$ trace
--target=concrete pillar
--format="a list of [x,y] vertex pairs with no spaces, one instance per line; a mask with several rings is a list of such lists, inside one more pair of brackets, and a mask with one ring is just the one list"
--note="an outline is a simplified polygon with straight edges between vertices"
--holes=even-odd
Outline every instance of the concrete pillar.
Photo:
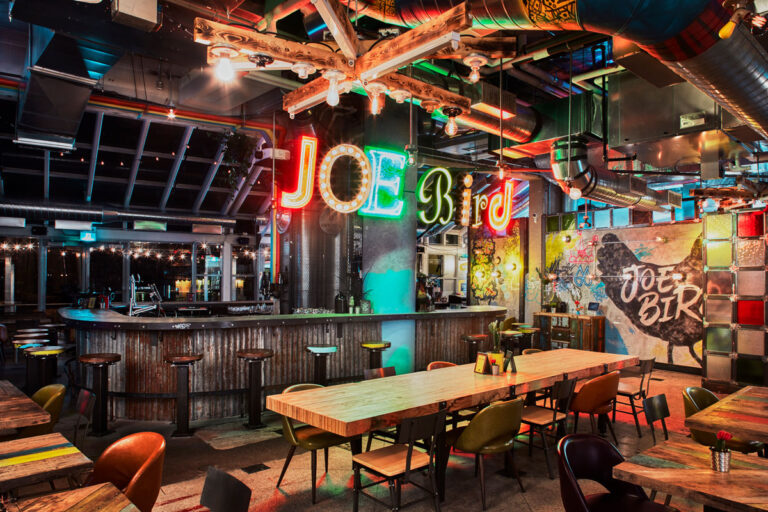
[[222,245],[221,258],[221,301],[231,301],[232,299],[233,281],[232,266],[232,246],[231,242],[225,240]]
[[543,180],[529,181],[529,204],[528,265],[525,300],[525,321],[529,323],[533,322],[533,313],[540,311],[541,300],[540,295],[542,291],[536,268],[544,273],[545,253],[545,217],[548,210],[548,183]]
[[39,242],[38,251],[38,275],[37,298],[38,305],[37,308],[38,311],[44,312],[46,308],[47,280],[47,252],[48,248],[47,241],[41,239]]
[[86,247],[81,248],[80,269],[80,277],[79,284],[80,292],[87,292],[89,288],[90,282],[90,250]]

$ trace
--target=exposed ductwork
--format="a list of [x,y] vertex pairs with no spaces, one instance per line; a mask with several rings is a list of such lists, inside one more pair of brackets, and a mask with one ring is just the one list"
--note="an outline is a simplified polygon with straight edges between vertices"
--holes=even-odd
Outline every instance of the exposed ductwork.
[[620,175],[607,169],[594,167],[587,162],[587,140],[579,136],[560,139],[553,144],[550,158],[553,174],[563,190],[573,198],[581,197],[621,207],[633,207],[639,210],[650,211],[666,211],[662,206],[670,204],[670,199],[677,204],[676,194],[666,191],[656,191],[648,188],[646,181],[628,174]]
[[[515,117],[504,120],[502,124],[504,137],[518,143],[524,143],[530,141],[535,135],[539,124],[536,112],[529,108],[521,105],[517,105],[517,113]],[[499,136],[500,131],[499,118],[473,110],[471,112],[457,116],[456,121],[460,124],[488,133]]]

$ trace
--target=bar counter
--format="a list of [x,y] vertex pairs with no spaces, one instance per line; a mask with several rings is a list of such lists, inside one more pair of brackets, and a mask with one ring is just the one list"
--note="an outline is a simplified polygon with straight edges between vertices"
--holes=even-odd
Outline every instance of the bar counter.
[[[405,357],[413,369],[422,371],[431,360],[466,362],[467,348],[460,338],[465,334],[486,333],[490,321],[506,316],[506,308],[491,306],[473,306],[466,308],[421,313],[375,314],[260,315],[174,318],[130,317],[114,311],[65,308],[59,310],[60,317],[76,331],[77,354],[109,352],[121,354],[121,361],[110,368],[109,389],[115,417],[139,420],[173,420],[176,372],[163,358],[167,354],[202,353],[204,358],[192,367],[190,374],[190,418],[194,420],[235,416],[245,412],[248,376],[245,362],[237,358],[236,351],[247,348],[269,348],[276,354],[264,363],[265,394],[278,393],[291,384],[312,381],[313,363],[305,348],[310,345],[337,345],[339,351],[328,358],[328,377],[331,382],[359,380],[368,364],[368,352],[360,346],[361,342],[382,340],[382,325],[412,324],[410,340],[405,343],[393,343],[393,348],[384,353],[384,363],[390,355],[402,361]],[[90,388],[90,373],[80,368],[80,381]]]

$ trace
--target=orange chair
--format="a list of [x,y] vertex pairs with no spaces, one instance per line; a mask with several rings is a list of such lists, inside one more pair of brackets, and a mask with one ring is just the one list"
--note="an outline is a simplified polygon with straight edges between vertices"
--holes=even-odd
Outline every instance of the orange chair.
[[613,403],[616,399],[620,377],[620,373],[616,371],[608,374],[599,376],[587,382],[575,396],[571,402],[570,409],[575,414],[574,429],[574,433],[577,432],[579,415],[581,413],[589,414],[593,434],[597,434],[597,428],[595,420],[595,415],[605,420],[609,428],[615,444],[618,444],[609,416],[613,409]]
[[456,366],[456,364],[454,363],[443,361],[434,361],[429,363],[427,367],[427,371],[430,371],[442,368],[451,367]]
[[103,452],[94,465],[94,470],[85,485],[92,485],[108,482],[113,484],[143,512],[150,512],[155,504],[161,486],[166,444],[162,435],[151,432],[139,432],[122,438],[113,443]]

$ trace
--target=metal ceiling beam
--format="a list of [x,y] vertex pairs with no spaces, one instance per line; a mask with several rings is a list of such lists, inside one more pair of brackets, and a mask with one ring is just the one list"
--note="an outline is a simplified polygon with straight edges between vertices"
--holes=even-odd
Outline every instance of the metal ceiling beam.
[[43,198],[48,201],[49,198],[50,171],[50,153],[49,149],[44,151],[43,172]]
[[236,186],[231,192],[222,206],[220,210],[220,214],[223,215],[227,214],[233,203],[236,200],[243,188],[250,179],[252,175],[254,166],[256,162],[255,151],[251,156],[248,170],[245,176],[240,177]]
[[[237,215],[245,200],[250,195],[250,191],[257,181],[261,174],[266,168],[259,166],[252,169],[246,185],[239,192],[227,212],[227,216],[233,216]],[[264,194],[271,197],[271,194],[266,193]]]
[[187,126],[185,130],[176,153],[176,156],[171,169],[159,206],[161,211],[165,211],[167,203],[176,180],[181,164],[184,159],[185,153],[194,128],[191,126]]
[[91,155],[89,165],[89,173],[85,197],[86,202],[90,202],[92,197],[95,174],[100,141],[100,140],[104,115],[103,111],[96,114],[96,119],[91,149]]
[[134,188],[135,185],[141,159],[145,146],[150,125],[150,121],[145,119],[142,124],[138,142],[129,177],[129,182],[127,187],[123,206],[127,209],[129,207]]
[[209,190],[219,168],[223,159],[223,155],[226,148],[226,140],[223,140],[220,145],[214,159],[202,184],[199,192],[193,206],[193,211],[198,212]]

